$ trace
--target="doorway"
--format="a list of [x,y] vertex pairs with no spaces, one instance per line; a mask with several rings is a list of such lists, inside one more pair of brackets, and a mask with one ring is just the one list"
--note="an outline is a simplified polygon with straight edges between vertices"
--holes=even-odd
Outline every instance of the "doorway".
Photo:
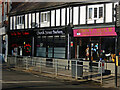
[[90,60],[95,61],[99,61],[100,57],[100,46],[99,41],[90,41],[89,46],[88,44],[89,52],[89,60],[92,61]]
[[[100,54],[100,38],[98,37],[83,37],[79,38],[76,38],[75,41],[75,58],[77,59],[88,60],[95,60],[95,61],[99,60]],[[91,59],[89,57],[91,54]]]

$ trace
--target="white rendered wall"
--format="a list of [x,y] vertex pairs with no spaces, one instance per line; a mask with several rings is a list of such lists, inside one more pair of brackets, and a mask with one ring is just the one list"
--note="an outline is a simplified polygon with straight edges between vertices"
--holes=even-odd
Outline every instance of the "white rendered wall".
[[67,8],[67,26],[69,23],[69,8]]
[[61,19],[62,17],[61,24],[63,27],[65,24],[65,8],[61,9],[62,13],[61,11],[62,14],[62,16]]
[[39,23],[40,25],[39,20],[39,12],[37,12],[36,15],[36,23],[38,26],[39,28]]
[[83,12],[81,13],[80,14],[80,24],[85,24],[86,22],[86,6],[81,6],[80,8],[80,12]]
[[52,10],[51,13],[51,26],[55,26],[55,10]]
[[[32,13],[32,25],[34,22],[35,24],[35,13]],[[32,26],[32,28],[35,28],[33,25]]]
[[73,25],[78,25],[78,13],[79,7],[73,7]]
[[14,21],[13,19],[14,23],[13,24],[13,29],[15,29],[16,23],[16,16],[13,17]]
[[29,15],[29,28],[31,28],[31,12]]
[[10,30],[12,30],[12,17],[10,17]]
[[27,14],[25,14],[25,29],[27,29],[27,23],[28,25],[27,18]]
[[41,27],[49,27],[50,26],[50,22],[41,22]]
[[108,3],[110,4],[106,4],[106,17],[105,15],[106,19],[105,22],[107,23],[112,22],[112,3]]
[[56,12],[56,26],[60,26],[60,9],[57,9]]

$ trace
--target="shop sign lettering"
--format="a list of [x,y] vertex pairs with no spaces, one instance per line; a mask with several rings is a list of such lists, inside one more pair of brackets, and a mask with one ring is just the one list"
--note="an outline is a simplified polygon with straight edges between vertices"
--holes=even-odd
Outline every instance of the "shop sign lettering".
[[18,36],[25,35],[29,35],[31,33],[27,32],[10,32],[10,35],[13,36]]
[[61,30],[51,30],[53,31],[41,30],[43,31],[38,30],[36,34],[39,35],[54,35],[59,34],[57,35],[62,34],[63,34],[65,33]]
[[92,36],[116,36],[117,35],[115,31],[115,27],[109,27],[107,28],[100,28],[86,29],[75,29],[73,30],[74,34],[74,37],[79,37]]

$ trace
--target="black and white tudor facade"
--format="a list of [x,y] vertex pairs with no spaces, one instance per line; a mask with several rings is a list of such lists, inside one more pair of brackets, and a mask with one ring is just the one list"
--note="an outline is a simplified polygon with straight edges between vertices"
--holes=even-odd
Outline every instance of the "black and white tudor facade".
[[[40,3],[23,3],[10,13],[9,20],[9,29],[8,34],[9,40],[9,49],[8,51],[9,55],[33,56],[39,57],[52,58],[67,58],[68,48],[68,32],[70,35],[70,44],[69,42],[70,48],[70,58],[80,58],[87,59],[86,56],[86,51],[87,47],[91,47],[94,51],[95,48],[92,48],[96,46],[96,48],[97,56],[100,57],[102,51],[106,54],[115,54],[115,39],[116,35],[115,30],[115,20],[114,16],[115,12],[114,10],[115,6],[119,2],[108,2],[86,3],[81,2],[71,3],[55,3],[55,1],[52,5],[51,1],[49,4]],[[91,52],[91,55],[93,55],[93,59],[96,59],[93,52]],[[107,58],[108,60],[112,60],[112,56],[111,58]],[[71,28],[68,26],[72,24]],[[25,7],[26,4],[29,6]]]

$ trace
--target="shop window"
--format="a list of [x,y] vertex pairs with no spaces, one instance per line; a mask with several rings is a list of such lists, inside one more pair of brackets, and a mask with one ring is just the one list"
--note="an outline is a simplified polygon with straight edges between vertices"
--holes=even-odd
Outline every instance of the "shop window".
[[36,56],[45,57],[46,57],[46,36],[41,36],[43,37],[39,36],[37,38],[37,43],[36,48],[37,46],[36,51]]
[[115,56],[114,58],[115,52],[115,37],[105,37],[101,38],[101,52],[102,56],[101,54],[103,60],[107,61],[108,62],[114,62],[115,60]]
[[57,35],[55,36],[38,36],[37,39],[37,45],[36,52],[36,56],[44,57],[53,58],[65,58],[66,51],[65,46],[65,36],[63,35],[64,36],[60,35],[61,36]]
[[65,47],[55,47],[54,50],[54,57],[57,58],[65,58]]
[[48,52],[48,56],[49,58],[53,57],[53,36],[48,36],[47,39],[47,44]]
[[63,35],[64,36],[60,35],[62,36],[55,36],[54,39],[54,58],[65,58],[65,53],[66,55],[65,50],[66,52],[65,45],[65,36]]
[[37,51],[36,56],[46,57],[46,48],[44,47],[37,47]]
[[48,50],[48,57],[52,57],[53,53],[53,48],[49,47]]

